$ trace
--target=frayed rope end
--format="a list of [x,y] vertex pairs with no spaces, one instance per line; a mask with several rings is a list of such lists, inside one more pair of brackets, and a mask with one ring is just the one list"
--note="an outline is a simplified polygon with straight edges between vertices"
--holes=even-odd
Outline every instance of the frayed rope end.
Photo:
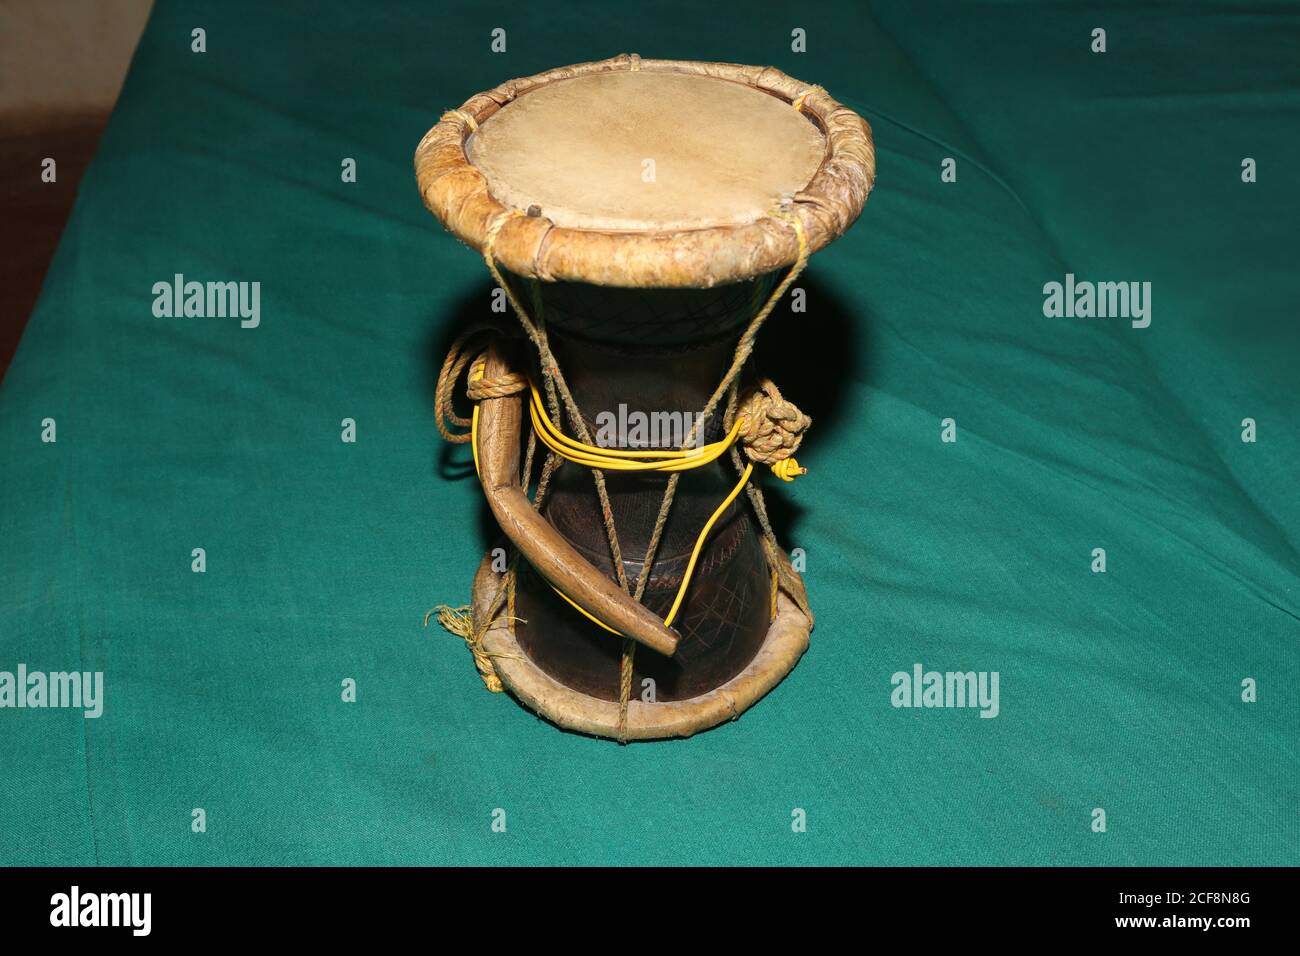
[[436,616],[439,624],[447,631],[463,639],[473,655],[476,667],[485,686],[491,693],[500,693],[504,691],[504,687],[494,668],[489,656],[482,646],[482,637],[486,631],[486,627],[481,628],[479,633],[475,632],[471,605],[453,607],[445,604],[436,606],[425,615],[424,623],[427,628],[430,619]]

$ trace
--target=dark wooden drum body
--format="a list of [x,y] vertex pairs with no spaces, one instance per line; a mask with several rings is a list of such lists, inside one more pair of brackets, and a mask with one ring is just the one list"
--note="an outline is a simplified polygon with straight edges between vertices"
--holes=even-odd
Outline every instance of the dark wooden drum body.
[[[731,361],[742,327],[771,288],[771,277],[710,289],[619,289],[571,283],[537,284],[551,345],[593,437],[622,439],[615,447],[628,448],[635,440],[677,449]],[[676,653],[670,658],[645,650],[635,656],[633,695],[664,701],[687,699],[717,688],[748,666],[764,640],[771,619],[772,579],[761,536],[745,495],[740,495],[717,522],[699,558],[685,602],[673,626],[682,634]],[[623,641],[587,620],[526,565],[519,570],[516,604],[518,642],[537,665],[567,686],[606,700],[618,700]],[[667,615],[701,528],[735,484],[737,473],[728,455],[682,475],[656,554],[643,603],[660,617]],[[543,507],[544,517],[594,566],[615,579],[611,551],[591,473],[568,463],[557,473]],[[669,476],[605,474],[627,580],[636,586]],[[725,432],[720,409],[704,427],[704,442],[720,440]]]

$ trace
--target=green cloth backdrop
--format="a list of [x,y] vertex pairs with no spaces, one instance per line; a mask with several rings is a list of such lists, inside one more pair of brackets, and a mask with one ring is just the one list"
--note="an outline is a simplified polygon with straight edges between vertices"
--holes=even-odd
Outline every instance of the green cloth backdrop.
[[[159,0],[0,397],[0,669],[103,671],[106,712],[0,709],[0,864],[642,863],[1179,864],[1300,863],[1300,589],[1300,339],[1295,312],[1300,15],[1294,5],[992,4],[775,4],[187,3]],[[874,126],[878,185],[857,225],[810,264],[807,315],[775,314],[758,360],[816,420],[800,457],[812,474],[769,491],[786,548],[803,548],[817,622],[810,651],[790,677],[739,721],[685,741],[622,746],[562,732],[481,685],[463,642],[421,619],[435,603],[463,603],[489,531],[465,447],[443,448],[431,416],[435,366],[457,327],[490,308],[486,269],[423,209],[413,182],[412,150],[442,111],[508,78],[619,53],[771,64],[830,91]],[[891,707],[891,675],[917,664],[942,671],[998,671],[1001,713]],[[185,278],[261,282],[261,323],[153,316],[153,283]],[[1044,316],[1043,285],[1069,273],[1081,280],[1151,282],[1151,323]],[[206,573],[191,572],[191,549],[206,549]],[[342,419],[356,420],[357,442],[340,441]],[[341,181],[343,158],[356,159],[357,182]],[[191,52],[193,28],[206,30],[206,53]],[[791,52],[792,30],[806,30],[806,53]],[[495,27],[506,29],[506,53],[489,48]],[[357,681],[356,703],[341,701],[343,679]],[[207,832],[192,833],[193,809],[206,810]]]

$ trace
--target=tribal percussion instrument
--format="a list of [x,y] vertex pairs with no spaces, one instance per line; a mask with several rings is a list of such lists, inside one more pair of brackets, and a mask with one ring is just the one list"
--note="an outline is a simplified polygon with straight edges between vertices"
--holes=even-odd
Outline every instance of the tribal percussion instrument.
[[[488,504],[510,547],[487,555],[474,580],[471,606],[437,608],[441,622],[465,638],[488,689],[508,691],[556,725],[621,740],[684,736],[736,717],[785,677],[806,648],[813,621],[801,579],[775,541],[759,485],[760,474],[788,482],[804,471],[793,458],[810,420],[749,365],[756,334],[813,254],[844,232],[860,213],[875,178],[869,125],[822,90],[770,68],[623,56],[510,81],[447,112],[419,144],[414,163],[423,201],[453,234],[480,253],[518,321],[466,329],[444,362],[437,388],[439,429],[452,441],[469,441]],[[456,412],[461,382],[473,409],[467,417]]]

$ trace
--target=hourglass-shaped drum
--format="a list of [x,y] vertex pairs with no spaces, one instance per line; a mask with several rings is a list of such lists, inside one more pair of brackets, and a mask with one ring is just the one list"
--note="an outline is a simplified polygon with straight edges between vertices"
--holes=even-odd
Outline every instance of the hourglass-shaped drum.
[[759,328],[812,254],[846,230],[862,209],[874,177],[874,155],[867,123],[824,93],[771,68],[620,57],[511,81],[447,113],[416,150],[416,172],[424,202],[455,235],[482,254],[509,298],[519,326],[468,334],[463,357],[449,356],[438,391],[443,398],[462,377],[475,408],[467,432],[490,507],[511,547],[507,561],[486,559],[475,580],[472,610],[460,626],[490,687],[505,690],[562,727],[625,740],[689,734],[736,717],[787,674],[807,646],[812,621],[801,581],[774,540],[757,486],[800,474],[794,455],[809,421],[772,383],[750,369],[750,351]]

